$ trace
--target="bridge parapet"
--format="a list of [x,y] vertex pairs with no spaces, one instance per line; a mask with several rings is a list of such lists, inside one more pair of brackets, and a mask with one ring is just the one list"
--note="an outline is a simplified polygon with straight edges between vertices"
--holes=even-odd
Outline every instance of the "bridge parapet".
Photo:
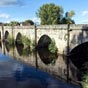
[[48,29],[59,29],[57,30],[63,29],[67,29],[67,25],[39,25],[41,26],[36,26],[37,29],[45,29],[43,28]]
[[88,29],[88,24],[70,24],[70,29],[75,30],[79,30]]
[[[34,41],[36,38],[37,44],[39,40],[43,35],[46,35],[50,37],[51,39],[54,38],[59,51],[59,52],[63,54],[63,52],[66,52],[67,44],[68,39],[67,38],[68,35],[67,34],[68,25],[64,24],[64,25],[62,24],[60,25],[47,25],[33,26],[35,25],[31,26],[12,26],[14,27],[10,26],[3,26],[3,29],[1,25],[0,27],[1,37],[1,41],[3,38],[4,35],[5,37],[5,32],[7,31],[9,35],[14,37],[15,40],[16,38],[18,33],[20,33],[25,36]],[[70,37],[69,39],[70,51],[77,46],[83,43],[88,41],[88,24],[70,24],[69,29],[70,30],[71,28],[71,31],[69,31]]]
[[21,30],[28,29],[34,29],[36,27],[34,26],[13,26],[14,29],[23,29]]

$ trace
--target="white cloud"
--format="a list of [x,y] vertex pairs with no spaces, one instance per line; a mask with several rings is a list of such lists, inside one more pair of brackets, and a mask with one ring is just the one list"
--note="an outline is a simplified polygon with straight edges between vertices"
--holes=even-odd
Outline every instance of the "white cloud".
[[0,6],[9,6],[18,5],[22,5],[22,2],[19,0],[0,0]]
[[84,16],[88,15],[88,11],[86,10],[82,12],[82,16]]
[[40,24],[40,18],[35,17],[31,19],[33,20],[32,21],[37,24]]
[[0,13],[0,18],[5,18],[6,19],[10,18],[10,15],[5,13]]

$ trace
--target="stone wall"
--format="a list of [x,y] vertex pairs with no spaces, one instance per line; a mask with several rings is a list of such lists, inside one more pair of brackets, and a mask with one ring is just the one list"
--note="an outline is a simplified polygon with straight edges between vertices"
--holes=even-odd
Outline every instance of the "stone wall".
[[5,27],[0,26],[1,38],[2,41],[5,36],[5,34],[7,31],[9,35],[14,37],[15,40],[16,38],[18,33],[22,34],[20,35],[25,35],[27,37],[32,41],[36,41],[36,45],[37,44],[40,38],[44,35],[46,35],[50,37],[50,38],[55,40],[56,45],[58,49],[58,53],[63,54],[63,53],[66,54],[67,50],[67,40],[68,42],[67,35],[68,37],[67,33],[67,29],[71,30],[70,32],[69,30],[70,37],[69,35],[70,39],[69,37],[69,43],[70,51],[74,48],[80,44],[81,44],[88,41],[88,32],[87,28],[88,30],[88,25],[77,25],[73,24],[75,25],[70,25],[69,29],[68,26],[69,25],[47,25],[35,26],[37,27],[33,26],[14,26],[16,27],[4,26]]

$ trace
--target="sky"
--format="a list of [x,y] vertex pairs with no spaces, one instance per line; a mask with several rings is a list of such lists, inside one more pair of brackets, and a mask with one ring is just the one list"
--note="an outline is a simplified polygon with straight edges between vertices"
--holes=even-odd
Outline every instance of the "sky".
[[75,12],[75,14],[73,18],[72,18],[75,22],[77,24],[87,24],[88,22],[88,0],[84,1],[85,0],[0,0],[0,22],[8,23],[8,22],[12,21],[16,21],[21,22],[29,19],[34,21],[36,23],[40,23],[40,19],[36,16],[36,13],[40,7],[44,4],[49,3],[53,3],[59,6],[62,6],[64,11],[64,13],[68,11],[74,10]]

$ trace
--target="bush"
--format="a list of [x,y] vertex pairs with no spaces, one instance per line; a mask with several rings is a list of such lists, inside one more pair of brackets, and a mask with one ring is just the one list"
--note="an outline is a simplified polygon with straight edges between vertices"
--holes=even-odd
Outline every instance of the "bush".
[[55,41],[56,40],[52,39],[51,43],[50,43],[48,48],[51,53],[57,53],[57,48],[55,42]]
[[31,40],[29,40],[26,36],[22,36],[21,40],[23,44],[27,46],[31,46],[32,45]]
[[83,78],[82,84],[83,88],[88,88],[88,73],[84,75]]
[[7,40],[5,43],[6,45],[9,49],[14,48],[15,44],[14,43],[14,37],[13,39],[10,35],[9,37],[8,35]]
[[13,38],[10,36],[8,36],[7,40],[10,45],[13,45],[14,43],[14,38]]

